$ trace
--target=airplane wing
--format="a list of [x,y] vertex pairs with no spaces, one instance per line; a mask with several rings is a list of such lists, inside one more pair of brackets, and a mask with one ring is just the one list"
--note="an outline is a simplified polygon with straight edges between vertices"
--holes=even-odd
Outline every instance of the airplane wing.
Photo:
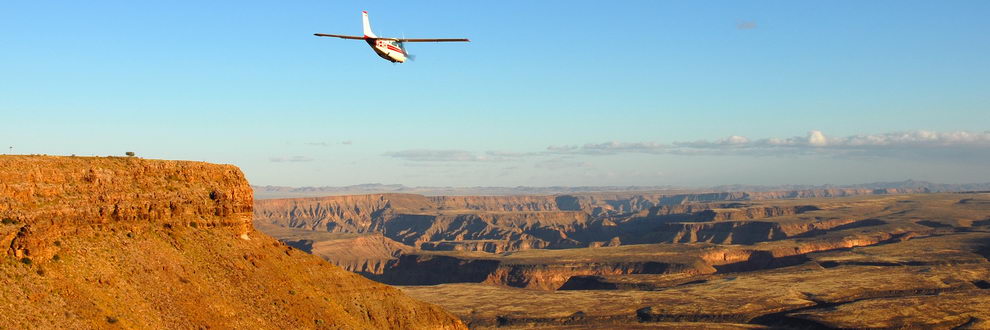
[[365,38],[366,37],[360,36],[352,36],[342,35],[326,34],[316,33],[315,36],[324,37],[333,37],[347,39],[364,40]]
[[469,42],[470,40],[465,38],[453,39],[406,39],[401,38],[397,39],[393,39],[400,42]]

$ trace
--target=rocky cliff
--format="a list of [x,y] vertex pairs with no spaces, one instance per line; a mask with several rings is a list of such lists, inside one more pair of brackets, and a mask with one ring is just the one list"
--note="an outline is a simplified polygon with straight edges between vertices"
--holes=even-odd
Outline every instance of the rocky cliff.
[[539,211],[555,211],[566,210],[560,208],[554,196],[432,196],[428,198],[438,209],[459,209],[483,211],[507,212],[516,211],[536,212]]
[[[663,193],[589,193],[553,196],[558,210],[583,211],[593,215],[620,215],[640,212],[659,207],[673,207],[701,203],[713,203],[759,201],[806,198],[828,198],[873,195],[924,193],[929,191],[923,188],[898,188],[876,189],[842,188],[816,189],[746,192],[681,193],[677,194]],[[478,197],[462,197],[469,199]]]
[[[371,216],[367,233],[334,235],[363,235],[390,253],[365,276],[388,283],[409,286],[402,289],[417,297],[443,305],[474,327],[621,328],[984,328],[988,321],[986,292],[990,289],[990,196],[979,193],[937,194],[898,194],[900,190],[828,189],[780,192],[688,194],[674,195],[622,194],[492,197],[402,197],[418,204],[387,202]],[[348,237],[317,254],[329,260],[346,257],[366,244]],[[314,247],[319,241],[312,230],[302,230]],[[370,209],[372,205],[350,205],[360,209]],[[300,202],[298,209],[312,208]]]
[[780,228],[767,223],[714,223],[788,216],[818,210],[814,205],[763,206],[745,202],[757,200],[773,200],[806,196],[843,196],[869,194],[885,194],[895,192],[860,189],[832,189],[783,192],[689,194],[678,195],[624,194],[605,194],[538,196],[426,196],[407,194],[386,194],[267,200],[256,201],[255,221],[260,225],[340,233],[379,233],[388,238],[409,246],[429,250],[481,251],[497,253],[539,248],[567,248],[629,243],[688,242],[701,241],[723,243],[764,241],[801,233],[782,232]]
[[599,281],[601,276],[640,274],[665,275],[686,278],[699,275],[759,270],[795,265],[807,261],[806,254],[880,244],[886,242],[906,240],[918,233],[894,229],[889,232],[885,231],[866,234],[848,234],[794,242],[771,242],[753,245],[679,244],[646,244],[604,248],[589,248],[558,250],[532,250],[516,253],[499,255],[431,252],[410,253],[390,263],[381,274],[372,278],[395,285],[423,285],[472,282],[542,290],[579,290],[608,287]]
[[362,195],[270,200],[263,200],[257,201],[255,215],[262,223],[273,224],[283,227],[332,232],[361,233],[374,231],[380,229],[383,221],[390,218],[403,211],[413,211],[419,209],[418,205],[433,210],[433,206],[424,196],[399,194],[379,194],[377,195]]
[[240,170],[234,166],[189,162],[116,158],[24,156],[0,156],[0,238],[7,255],[0,264],[0,328],[101,328],[111,326],[130,328],[282,328],[460,328],[464,325],[438,307],[412,300],[394,288],[380,285],[287,246],[252,228],[252,191]]
[[[742,192],[668,195],[631,193],[543,196],[425,196],[405,194],[388,194],[257,201],[255,222],[261,227],[377,236],[320,243],[310,238],[301,241],[270,231],[285,242],[303,242],[303,248],[348,269],[389,284],[418,285],[469,281],[537,289],[557,289],[581,276],[612,276],[632,274],[669,274],[692,275],[765,268],[800,260],[807,253],[879,243],[903,232],[902,228],[893,228],[870,237],[808,242],[784,250],[724,249],[721,261],[699,255],[690,260],[657,260],[653,254],[642,260],[628,260],[614,248],[608,249],[613,255],[591,260],[563,261],[548,257],[563,253],[558,251],[531,251],[570,249],[587,253],[601,247],[629,246],[632,251],[649,244],[754,244],[820,236],[830,232],[885,225],[884,221],[870,217],[873,213],[883,214],[891,197],[835,199],[831,197],[891,194],[898,190],[831,189],[782,192]],[[912,224],[910,230],[921,231],[931,228]],[[536,254],[538,263],[521,257]],[[380,248],[370,249],[366,247],[372,241]],[[855,214],[843,213],[850,209],[857,209]]]

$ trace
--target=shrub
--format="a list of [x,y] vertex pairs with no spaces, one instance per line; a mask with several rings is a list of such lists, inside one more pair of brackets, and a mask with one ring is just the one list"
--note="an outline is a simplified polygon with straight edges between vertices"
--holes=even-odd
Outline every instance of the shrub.
[[110,316],[108,316],[107,315],[106,320],[109,324],[114,324],[118,322],[118,319],[114,317]]
[[31,259],[27,257],[25,257],[21,259],[21,262],[27,265],[31,265],[33,263]]
[[190,221],[189,226],[193,228],[198,228],[198,224],[195,222],[191,222]]
[[16,224],[17,222],[18,221],[10,218],[5,218],[1,220],[0,219],[0,223],[7,225]]
[[124,154],[129,157],[134,157],[136,153],[132,152],[129,151]]
[[57,247],[61,247],[61,242],[58,240],[54,241],[53,244]]
[[57,254],[52,257],[53,262],[54,261],[58,261],[62,258]]

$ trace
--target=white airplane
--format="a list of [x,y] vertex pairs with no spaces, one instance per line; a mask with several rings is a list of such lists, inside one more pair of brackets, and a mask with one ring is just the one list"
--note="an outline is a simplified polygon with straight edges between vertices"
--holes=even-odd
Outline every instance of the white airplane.
[[395,38],[382,38],[378,37],[372,32],[367,11],[362,11],[364,36],[353,36],[315,33],[314,36],[325,37],[333,37],[346,39],[363,40],[367,42],[378,55],[384,59],[394,63],[404,63],[408,57],[412,60],[412,56],[405,50],[404,42],[469,42],[469,39],[417,39]]

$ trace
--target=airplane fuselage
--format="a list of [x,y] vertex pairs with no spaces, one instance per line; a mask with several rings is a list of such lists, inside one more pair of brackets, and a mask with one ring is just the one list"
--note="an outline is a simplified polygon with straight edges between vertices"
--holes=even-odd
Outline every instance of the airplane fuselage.
[[372,31],[367,12],[362,12],[363,36],[315,33],[314,35],[321,37],[331,37],[354,40],[363,40],[382,58],[393,63],[404,63],[407,58],[412,59],[413,57],[409,55],[404,46],[404,42],[470,42],[465,38],[434,38],[424,39],[420,38],[416,39],[396,38],[381,38],[376,35]]
[[380,57],[394,63],[405,63],[407,56],[403,46],[400,42],[394,40],[377,38],[371,38],[366,36],[365,40]]

